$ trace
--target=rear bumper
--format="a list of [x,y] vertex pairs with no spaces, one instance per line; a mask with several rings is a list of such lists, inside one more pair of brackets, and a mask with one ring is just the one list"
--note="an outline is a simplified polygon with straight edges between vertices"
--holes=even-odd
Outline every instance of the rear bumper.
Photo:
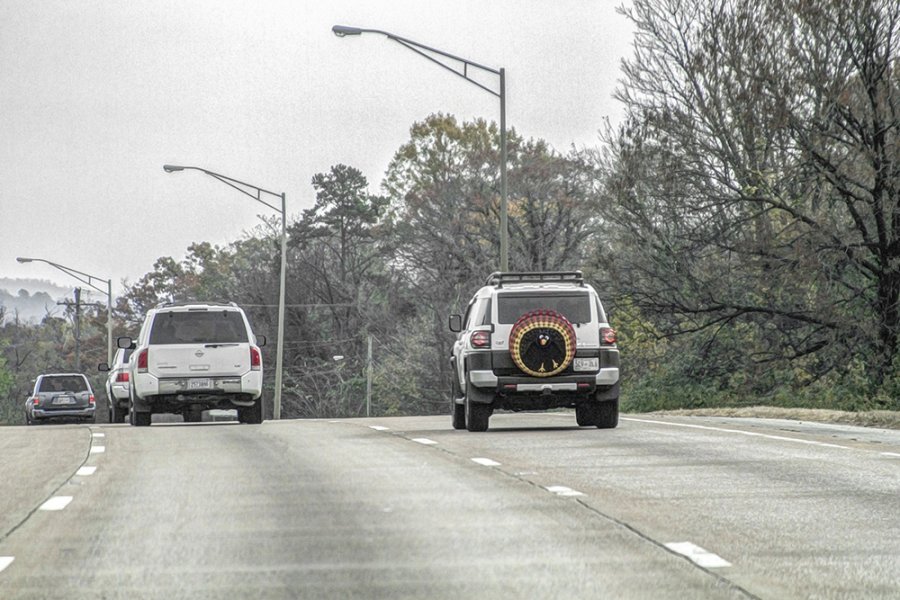
[[114,398],[120,401],[127,401],[129,396],[128,386],[123,384],[116,384],[111,386],[112,394]]
[[37,419],[59,417],[76,417],[89,418],[95,415],[96,406],[91,406],[86,408],[48,409],[40,409],[36,408],[32,409],[32,418]]
[[544,379],[540,378],[523,376],[498,376],[491,370],[469,371],[469,376],[473,385],[480,388],[493,388],[502,393],[517,393],[574,392],[578,391],[589,392],[598,387],[612,386],[619,381],[619,367],[607,367],[591,373],[558,376]]
[[[241,375],[229,376],[185,377],[160,378],[148,373],[142,373],[134,377],[135,394],[141,399],[162,395],[169,396],[188,395],[195,396],[246,395],[254,399],[260,398],[262,390],[262,371],[251,371]],[[208,380],[211,384],[209,388],[191,389],[191,381],[202,380]]]

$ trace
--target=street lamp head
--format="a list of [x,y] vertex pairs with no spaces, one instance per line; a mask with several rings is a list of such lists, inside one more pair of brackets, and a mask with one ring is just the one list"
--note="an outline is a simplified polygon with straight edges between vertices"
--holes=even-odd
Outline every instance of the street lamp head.
[[166,164],[163,167],[166,172],[170,173],[178,171],[182,171],[186,168],[182,166]]
[[23,257],[17,257],[17,262],[22,263],[28,263],[33,261],[35,259]]
[[344,37],[348,35],[359,35],[362,33],[362,29],[355,27],[346,26],[342,25],[335,25],[331,28],[334,34],[339,37]]

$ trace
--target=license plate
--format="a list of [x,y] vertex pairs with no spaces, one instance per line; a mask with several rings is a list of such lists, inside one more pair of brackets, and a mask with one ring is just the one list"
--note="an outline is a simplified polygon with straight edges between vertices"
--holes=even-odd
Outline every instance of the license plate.
[[573,364],[574,371],[595,371],[599,369],[599,358],[595,357],[593,358],[575,358]]
[[188,390],[211,389],[211,380],[207,378],[208,379],[190,379],[188,382]]
[[58,397],[53,400],[53,405],[70,405],[76,403],[75,399],[71,397]]

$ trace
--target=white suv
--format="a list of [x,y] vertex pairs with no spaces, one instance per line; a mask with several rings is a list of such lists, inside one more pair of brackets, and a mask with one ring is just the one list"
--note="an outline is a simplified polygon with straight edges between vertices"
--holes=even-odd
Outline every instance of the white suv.
[[490,416],[495,409],[520,410],[546,410],[554,408],[574,408],[578,425],[612,429],[618,425],[619,355],[615,332],[610,326],[596,290],[585,282],[580,271],[565,272],[493,273],[470,301],[464,316],[450,316],[450,330],[459,333],[451,354],[452,390],[451,407],[453,428],[474,431],[487,431]]
[[119,348],[134,348],[129,363],[131,425],[150,426],[152,413],[181,413],[187,423],[200,421],[202,411],[210,409],[237,409],[240,422],[261,424],[263,368],[260,347],[265,344],[265,336],[254,336],[244,311],[233,303],[192,302],[164,304],[150,310],[146,316],[137,341],[127,337],[118,338]]

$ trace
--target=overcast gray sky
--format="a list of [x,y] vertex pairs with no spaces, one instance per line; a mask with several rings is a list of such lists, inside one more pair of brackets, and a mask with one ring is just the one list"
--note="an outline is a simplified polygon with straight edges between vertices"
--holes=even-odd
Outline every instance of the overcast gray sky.
[[77,283],[47,265],[15,263],[16,255],[43,258],[113,280],[115,291],[146,273],[160,255],[181,259],[191,241],[207,241],[224,246],[257,225],[266,209],[219,182],[196,172],[164,174],[163,163],[195,165],[286,194],[289,214],[297,215],[315,200],[310,178],[339,162],[355,166],[367,176],[375,193],[393,152],[407,140],[410,125],[439,110],[465,120],[481,117],[499,121],[498,99],[379,35],[338,38],[331,33],[332,24],[344,24],[385,30],[507,72],[507,121],[523,135],[545,139],[558,150],[595,145],[605,117],[617,123],[623,110],[612,98],[622,57],[631,52],[631,25],[615,10],[624,0],[455,0],[451,2],[372,0],[314,2],[213,0],[193,1],[1,0],[0,5],[0,277],[38,277],[69,287]]

